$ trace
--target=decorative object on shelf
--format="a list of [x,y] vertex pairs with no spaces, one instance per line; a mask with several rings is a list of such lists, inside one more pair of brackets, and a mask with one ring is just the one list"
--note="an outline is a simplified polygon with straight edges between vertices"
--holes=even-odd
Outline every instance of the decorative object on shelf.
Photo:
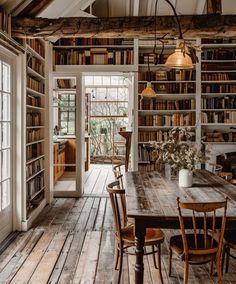
[[191,187],[193,183],[193,175],[192,171],[191,171],[187,169],[181,169],[179,172],[179,186],[182,187]]
[[[194,145],[190,142],[191,136],[190,129],[181,127],[175,127],[169,131],[167,141],[163,142],[164,141],[158,142],[154,141],[149,144],[157,153],[157,161],[160,162],[170,164],[171,169],[176,173],[182,169],[184,169],[192,172],[195,168],[195,166],[208,160],[209,158],[205,155],[205,151],[200,150],[196,149]],[[181,179],[181,184],[190,184],[191,178],[189,175],[188,180],[183,181],[183,183]],[[185,175],[187,177],[186,171],[180,174],[182,180]]]

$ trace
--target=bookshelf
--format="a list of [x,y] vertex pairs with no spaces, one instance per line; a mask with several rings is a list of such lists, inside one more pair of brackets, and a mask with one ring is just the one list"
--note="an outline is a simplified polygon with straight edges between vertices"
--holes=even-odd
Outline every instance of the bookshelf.
[[73,39],[69,38],[67,39],[61,39],[57,41],[54,45],[53,52],[53,59],[54,65],[97,65],[134,65],[134,49],[133,40],[117,39],[85,39],[77,38]]
[[[157,54],[153,54],[153,48],[148,41],[139,40],[138,88],[139,97],[138,100],[138,165],[139,170],[159,170],[161,166],[155,163],[156,157],[155,153],[144,144],[152,140],[161,141],[166,141],[168,138],[168,132],[171,128],[176,126],[189,127],[192,133],[192,138],[195,142],[196,108],[196,69],[190,70],[170,70],[166,68],[164,64],[168,56],[174,51],[175,47],[171,42],[165,46],[163,54],[161,54],[161,46],[158,47]],[[158,95],[154,98],[146,98],[141,96],[141,93],[150,79],[152,87]]]
[[[236,124],[236,41],[217,39],[213,41],[204,39],[196,39],[191,42],[197,45],[202,44],[202,51],[197,51],[199,62],[195,64],[193,70],[167,70],[164,64],[168,55],[175,50],[175,41],[166,43],[163,54],[161,52],[162,46],[157,46],[157,57],[153,52],[154,41],[149,39],[143,39],[128,41],[121,39],[114,40],[100,39],[64,39],[62,42],[58,41],[54,47],[54,56],[57,51],[64,52],[69,49],[79,51],[83,48],[87,50],[93,48],[100,48],[106,52],[104,48],[118,50],[133,49],[133,60],[131,64],[104,64],[92,64],[93,60],[83,65],[55,65],[55,71],[64,72],[85,71],[101,72],[105,71],[134,72],[134,107],[133,146],[132,153],[134,157],[133,169],[142,169],[158,169],[158,165],[154,165],[155,156],[151,151],[142,146],[150,140],[166,140],[169,130],[175,126],[189,127],[194,141],[199,148],[203,136],[207,137],[208,143],[218,144],[226,148],[236,142],[236,134],[233,129]],[[147,99],[139,96],[149,80],[157,94],[156,98]],[[150,73],[148,73],[148,64],[150,68]]]
[[216,40],[204,40],[203,38],[202,43],[201,68],[201,86],[202,90],[201,99],[201,121],[202,135],[206,135],[206,141],[212,143],[232,143],[236,142],[236,133],[232,130],[236,123],[236,73],[235,69],[236,65],[236,44],[228,41]]
[[23,229],[27,229],[43,208],[46,203],[45,190],[46,192],[45,181],[45,150],[45,137],[46,133],[45,116],[46,108],[45,85],[45,45],[43,40],[35,39],[26,39],[26,85],[25,108],[25,124],[26,128],[25,133],[25,209],[23,216]]

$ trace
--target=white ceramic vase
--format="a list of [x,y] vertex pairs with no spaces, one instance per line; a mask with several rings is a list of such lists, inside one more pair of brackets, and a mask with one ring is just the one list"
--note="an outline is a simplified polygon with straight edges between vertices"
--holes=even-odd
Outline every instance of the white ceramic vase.
[[182,187],[191,187],[193,183],[193,176],[192,171],[191,171],[187,169],[181,169],[179,172],[179,186]]

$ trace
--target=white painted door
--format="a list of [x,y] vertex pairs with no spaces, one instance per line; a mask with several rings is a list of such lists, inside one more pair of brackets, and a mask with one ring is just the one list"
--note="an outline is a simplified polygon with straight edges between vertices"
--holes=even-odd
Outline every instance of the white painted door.
[[0,53],[0,243],[12,230],[13,219],[12,190],[12,67]]

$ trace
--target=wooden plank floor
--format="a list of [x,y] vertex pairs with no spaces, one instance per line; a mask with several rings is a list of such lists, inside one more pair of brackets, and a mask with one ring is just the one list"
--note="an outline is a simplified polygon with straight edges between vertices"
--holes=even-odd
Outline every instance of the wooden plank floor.
[[[56,199],[51,206],[47,206],[31,230],[27,232],[20,233],[17,237],[3,252],[0,256],[0,283],[14,283],[18,284],[29,283],[59,283],[63,284],[68,283],[111,283],[116,280],[117,274],[113,268],[113,251],[114,243],[112,214],[109,200],[106,196],[98,197],[94,196],[92,197],[84,197],[79,199],[71,198],[67,198]],[[168,261],[168,255],[167,244],[162,245],[162,270],[164,282],[170,284],[182,283],[183,278],[183,263],[176,259],[173,259],[173,277],[168,277],[167,271]],[[190,272],[189,283],[217,283],[217,277],[210,277],[208,266],[192,266]],[[121,283],[127,284],[134,283],[134,264],[135,260],[134,256],[128,256],[124,255],[124,259],[122,277]],[[154,268],[152,255],[144,258],[145,264],[145,284],[153,284],[160,283],[157,272]],[[236,261],[231,258],[229,272],[230,273],[224,274],[224,283],[236,283]],[[97,185],[103,186],[106,173],[102,175],[99,174],[94,185],[90,182],[90,188],[96,189],[97,194],[104,193]],[[174,233],[167,229],[165,232],[167,239]],[[106,181],[113,178],[107,176]],[[99,181],[99,176],[103,179]]]

